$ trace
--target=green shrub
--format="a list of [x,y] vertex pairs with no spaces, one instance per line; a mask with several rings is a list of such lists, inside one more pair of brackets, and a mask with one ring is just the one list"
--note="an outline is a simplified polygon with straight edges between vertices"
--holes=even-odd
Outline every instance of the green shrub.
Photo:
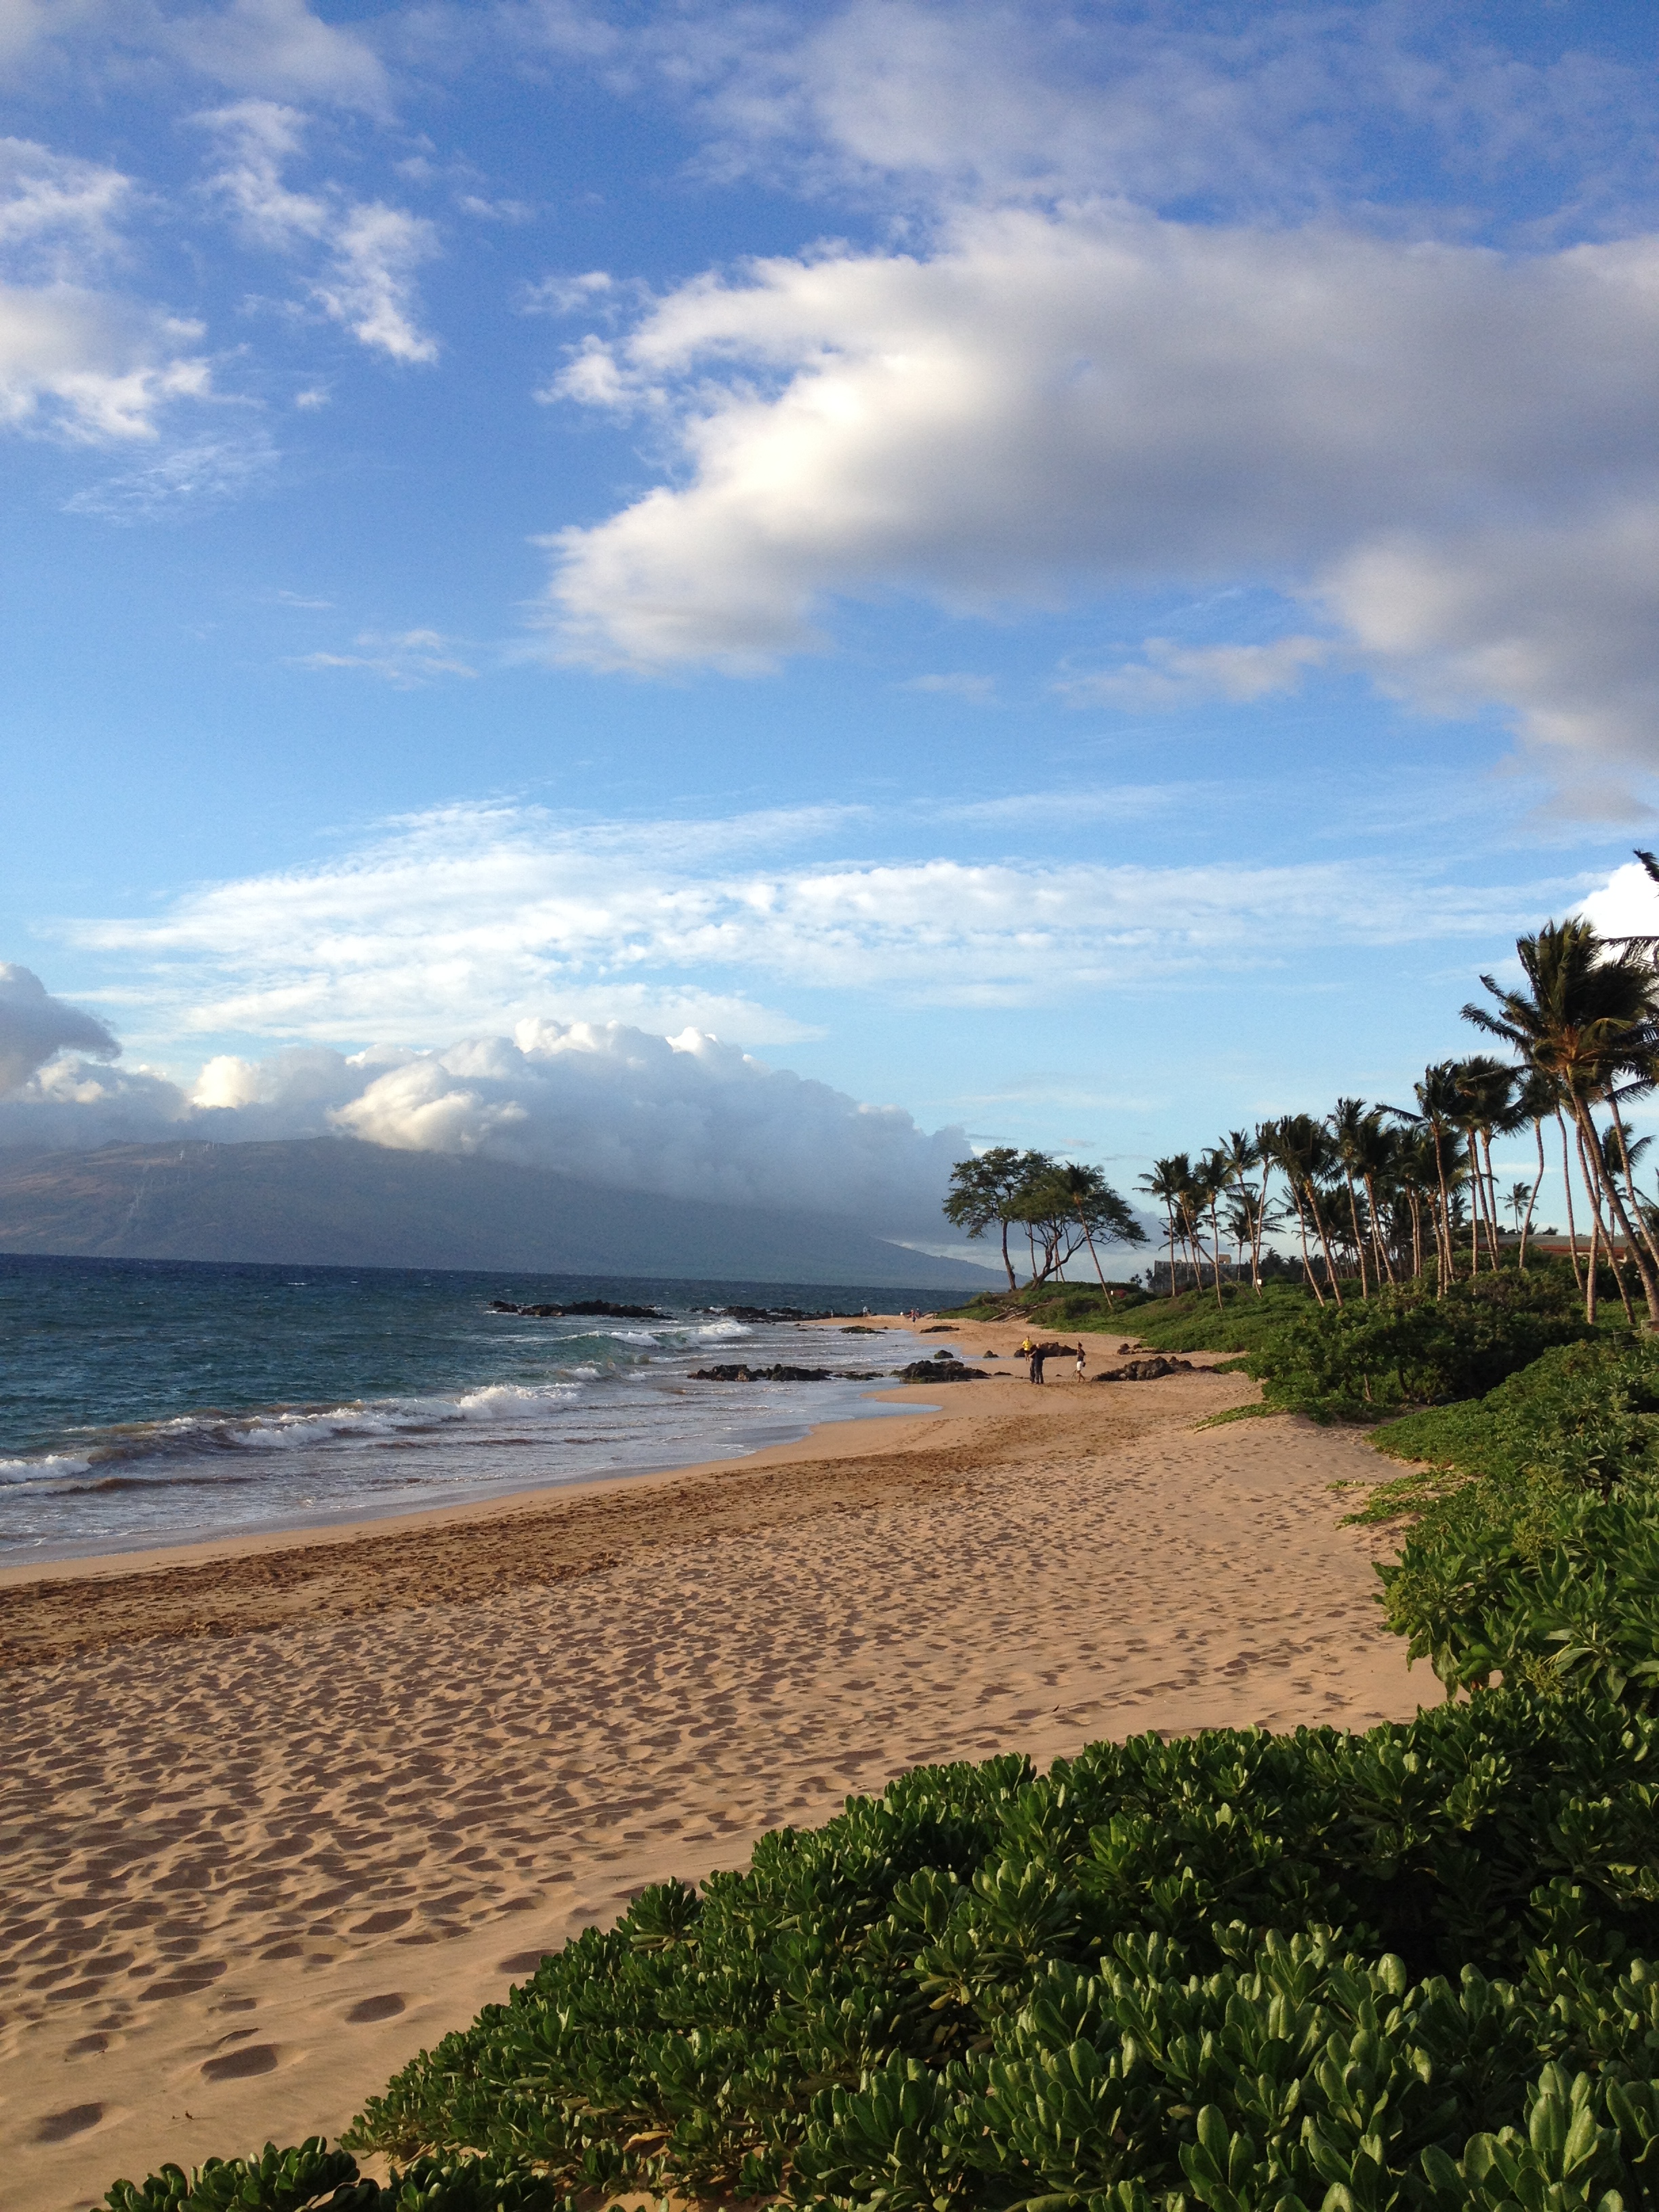
[[1370,1298],[1304,1312],[1272,1333],[1241,1363],[1261,1384],[1267,1404],[1324,1419],[1375,1419],[1385,1412],[1485,1394],[1556,1346],[1583,1340],[1595,1334],[1585,1322],[1568,1271],[1550,1267],[1491,1274],[1451,1285],[1443,1298],[1421,1282],[1386,1289]]
[[[1659,2030],[1632,1948],[1659,1948],[1659,1853],[1650,1774],[1659,1727],[1595,1698],[1505,1691],[1364,1735],[1223,1732],[1095,1747],[1038,1780],[1020,1759],[917,1771],[817,1831],[763,1838],[748,1874],[649,1890],[611,1931],[587,1930],[473,2025],[417,2057],[364,2112],[349,2141],[401,2157],[469,2151],[545,2174],[550,2190],[785,2196],[792,2203],[904,2208],[1091,2203],[1103,2191],[1191,2191],[1206,2203],[1277,2203],[1291,2190],[1313,2203],[1376,2150],[1397,2203],[1441,2203],[1419,2153],[1468,2161],[1470,2133],[1526,2128],[1530,2100],[1571,2095],[1544,2068],[1588,2073],[1597,2143],[1625,2124],[1607,2118],[1606,2081],[1659,2070],[1640,2037]],[[1569,2028],[1538,1975],[1565,1981],[1602,2040]],[[1618,2148],[1595,2170],[1629,2165]]]
[[1173,1352],[1208,1350],[1237,1353],[1256,1352],[1288,1322],[1319,1310],[1310,1292],[1300,1285],[1265,1283],[1260,1297],[1247,1285],[1223,1285],[1218,1303],[1214,1290],[1187,1293],[1139,1309],[1128,1330],[1154,1349]]

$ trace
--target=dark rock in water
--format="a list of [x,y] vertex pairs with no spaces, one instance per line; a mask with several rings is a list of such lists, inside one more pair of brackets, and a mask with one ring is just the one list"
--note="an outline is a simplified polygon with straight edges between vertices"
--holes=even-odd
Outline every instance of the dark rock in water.
[[808,1368],[776,1363],[769,1366],[751,1368],[742,1364],[724,1364],[694,1371],[689,1379],[722,1382],[811,1382],[886,1379],[878,1373]]
[[636,1319],[667,1320],[671,1316],[653,1306],[612,1303],[601,1298],[575,1302],[566,1305],[562,1310],[566,1316]]
[[921,1329],[919,1333],[923,1334],[952,1334],[958,1333],[951,1324],[935,1324]]
[[1173,1373],[1194,1371],[1191,1361],[1160,1354],[1129,1361],[1121,1367],[1104,1370],[1091,1378],[1095,1382],[1132,1382],[1159,1379]]
[[854,1323],[842,1328],[838,1333],[842,1334],[870,1336],[886,1332],[860,1323]]
[[654,1307],[614,1303],[601,1299],[574,1302],[567,1305],[547,1304],[520,1305],[501,1300],[491,1300],[488,1310],[539,1318],[564,1317],[568,1316],[667,1320],[672,1316]]
[[845,1310],[806,1310],[790,1307],[767,1309],[741,1305],[700,1308],[696,1310],[753,1324],[811,1322],[848,1318]]
[[989,1379],[983,1370],[965,1366],[952,1352],[942,1351],[929,1358],[913,1362],[897,1372],[897,1379],[912,1383],[958,1382],[969,1380]]

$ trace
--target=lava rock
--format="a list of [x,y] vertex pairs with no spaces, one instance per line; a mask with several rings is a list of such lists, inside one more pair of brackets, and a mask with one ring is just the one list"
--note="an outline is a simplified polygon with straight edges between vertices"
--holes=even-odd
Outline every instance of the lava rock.
[[1095,1382],[1147,1381],[1159,1379],[1174,1373],[1194,1371],[1189,1360],[1163,1355],[1153,1356],[1131,1360],[1121,1367],[1103,1371],[1091,1378]]

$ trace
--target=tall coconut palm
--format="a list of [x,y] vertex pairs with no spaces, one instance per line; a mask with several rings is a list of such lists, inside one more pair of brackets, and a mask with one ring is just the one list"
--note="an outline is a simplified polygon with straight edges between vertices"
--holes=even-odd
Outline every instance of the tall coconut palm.
[[1456,1280],[1450,1188],[1457,1162],[1457,1134],[1466,1103],[1456,1086],[1454,1061],[1441,1061],[1426,1066],[1423,1079],[1413,1085],[1418,1110],[1394,1108],[1386,1109],[1401,1119],[1420,1126],[1431,1136],[1438,1206],[1436,1216],[1437,1263],[1437,1296],[1443,1296],[1448,1284]]
[[[1579,1131],[1587,1176],[1597,1183],[1613,1222],[1625,1238],[1641,1279],[1650,1329],[1659,1329],[1659,1271],[1635,1234],[1615,1178],[1603,1176],[1590,1103],[1610,1091],[1622,1073],[1644,1073],[1659,1054],[1659,1022],[1656,1018],[1654,966],[1631,946],[1613,954],[1589,922],[1577,920],[1547,924],[1534,935],[1521,938],[1516,946],[1528,988],[1506,991],[1487,975],[1481,977],[1496,1010],[1472,1004],[1463,1009],[1465,1019],[1508,1043],[1529,1063],[1559,1078],[1565,1107]],[[1587,1310],[1594,1297],[1595,1270],[1592,1265]]]
[[1359,1228],[1356,1176],[1363,1170],[1364,1133],[1368,1110],[1364,1098],[1340,1097],[1327,1123],[1346,1187],[1349,1215],[1359,1278],[1362,1300],[1369,1297],[1365,1250]]
[[[1304,1113],[1283,1116],[1273,1126],[1274,1158],[1291,1186],[1299,1219],[1304,1200],[1322,1248],[1333,1298],[1339,1308],[1344,1302],[1324,1212],[1320,1204],[1320,1182],[1336,1165],[1334,1143],[1325,1126]],[[1303,1235],[1304,1265],[1317,1297],[1320,1289],[1308,1261],[1305,1231]]]
[[[1532,1184],[1525,1217],[1521,1223],[1517,1264],[1522,1273],[1527,1269],[1527,1243],[1538,1195],[1546,1171],[1543,1121],[1558,1114],[1559,1087],[1554,1079],[1540,1069],[1530,1068],[1523,1070],[1513,1110],[1519,1118],[1517,1127],[1532,1127],[1537,1146],[1538,1173]],[[1577,1280],[1576,1244],[1572,1256]]]
[[1395,1278],[1387,1237],[1382,1233],[1383,1211],[1379,1202],[1379,1188],[1390,1192],[1395,1182],[1400,1141],[1398,1133],[1389,1128],[1382,1119],[1382,1109],[1373,1108],[1364,1116],[1356,1131],[1355,1161],[1365,1190],[1370,1221],[1374,1261],[1390,1284]]
[[[1263,1164],[1259,1137],[1248,1131],[1231,1130],[1214,1150],[1224,1172],[1224,1188],[1232,1193],[1238,1202],[1249,1199],[1249,1180]],[[1262,1207],[1255,1206],[1245,1217],[1255,1224],[1249,1240],[1252,1289],[1256,1296],[1261,1294],[1260,1255]]]
[[1472,1204],[1472,1271],[1478,1271],[1479,1230],[1484,1222],[1492,1267],[1498,1267],[1495,1178],[1492,1170],[1490,1146],[1492,1133],[1516,1125],[1509,1121],[1516,1085],[1516,1070],[1485,1054],[1468,1056],[1455,1064],[1455,1082],[1464,1103],[1462,1124],[1470,1153]]
[[1170,1295],[1173,1299],[1177,1291],[1176,1268],[1176,1228],[1178,1196],[1190,1178],[1190,1164],[1185,1153],[1154,1160],[1152,1174],[1139,1178],[1139,1187],[1164,1208],[1170,1261]]

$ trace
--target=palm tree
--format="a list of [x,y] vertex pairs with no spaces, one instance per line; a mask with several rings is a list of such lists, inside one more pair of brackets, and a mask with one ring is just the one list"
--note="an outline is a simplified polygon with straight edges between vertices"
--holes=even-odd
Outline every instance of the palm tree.
[[1436,1217],[1437,1261],[1437,1296],[1443,1296],[1447,1284],[1456,1279],[1452,1237],[1450,1180],[1457,1167],[1456,1132],[1461,1123],[1465,1103],[1456,1086],[1454,1061],[1441,1061],[1426,1066],[1423,1079],[1413,1086],[1419,1110],[1389,1108],[1385,1110],[1407,1121],[1419,1124],[1431,1134],[1439,1204]]
[[[1539,1068],[1525,1069],[1513,1109],[1519,1118],[1517,1127],[1532,1126],[1535,1134],[1538,1158],[1538,1175],[1532,1184],[1524,1220],[1521,1224],[1517,1264],[1522,1272],[1527,1269],[1527,1243],[1537,1198],[1546,1171],[1542,1124],[1545,1118],[1559,1114],[1559,1087],[1553,1078]],[[1577,1272],[1576,1239],[1571,1245],[1576,1282]]]
[[1057,1190],[1076,1212],[1105,1302],[1109,1308],[1109,1297],[1092,1235],[1094,1226],[1103,1226],[1109,1235],[1119,1241],[1144,1242],[1144,1232],[1118,1194],[1111,1188],[1098,1169],[1066,1163],[1058,1168],[1055,1178]]
[[1389,1129],[1382,1120],[1382,1109],[1373,1108],[1363,1117],[1356,1130],[1355,1158],[1366,1194],[1370,1220],[1373,1255],[1379,1269],[1392,1285],[1395,1279],[1387,1239],[1382,1233],[1382,1213],[1378,1200],[1378,1184],[1389,1189],[1395,1182],[1401,1141],[1400,1133]]
[[1361,1098],[1340,1097],[1327,1121],[1346,1186],[1354,1249],[1359,1274],[1362,1300],[1369,1296],[1364,1250],[1359,1231],[1355,1171],[1363,1171],[1364,1130],[1367,1117],[1366,1103]]
[[[1320,1204],[1319,1180],[1336,1165],[1334,1143],[1325,1126],[1305,1114],[1296,1114],[1266,1126],[1273,1131],[1272,1147],[1275,1161],[1285,1176],[1302,1224],[1304,1200],[1313,1220],[1325,1260],[1328,1278],[1335,1304],[1340,1308],[1344,1302],[1326,1223]],[[1325,1303],[1309,1260],[1304,1223],[1302,1227],[1304,1267],[1320,1304]]]
[[[1258,1136],[1243,1130],[1231,1130],[1212,1153],[1220,1164],[1223,1176],[1223,1188],[1234,1193],[1236,1203],[1249,1199],[1248,1180],[1263,1164]],[[1261,1295],[1260,1249],[1261,1230],[1261,1207],[1257,1207],[1245,1217],[1255,1224],[1249,1237],[1252,1288],[1257,1296]],[[1240,1249],[1242,1268],[1243,1243]]]
[[1484,1218],[1490,1260],[1494,1271],[1498,1267],[1495,1179],[1491,1167],[1490,1140],[1493,1131],[1520,1126],[1510,1121],[1517,1071],[1486,1055],[1472,1055],[1455,1064],[1455,1085],[1465,1103],[1462,1121],[1470,1155],[1472,1192],[1472,1272],[1478,1272],[1478,1231]]
[[[1590,924],[1577,919],[1563,924],[1548,923],[1534,935],[1520,938],[1516,947],[1528,988],[1505,991],[1488,975],[1480,978],[1497,1009],[1466,1005],[1464,1018],[1508,1043],[1528,1063],[1559,1078],[1565,1107],[1577,1125],[1588,1188],[1599,1182],[1613,1221],[1624,1237],[1641,1278],[1650,1329],[1659,1329],[1659,1272],[1634,1233],[1615,1177],[1604,1176],[1590,1102],[1608,1093],[1621,1073],[1644,1074],[1659,1053],[1659,1024],[1656,1024],[1654,969],[1630,946],[1613,955]],[[1592,1261],[1587,1312],[1593,1311],[1595,1270]]]
[[1170,1259],[1170,1294],[1172,1299],[1177,1293],[1175,1261],[1176,1209],[1180,1194],[1190,1179],[1190,1164],[1185,1153],[1154,1160],[1152,1174],[1139,1178],[1139,1187],[1159,1203],[1165,1210]]
[[1510,1187],[1504,1203],[1504,1206],[1510,1213],[1519,1234],[1523,1216],[1529,1218],[1536,1185],[1524,1181],[1516,1181]]

